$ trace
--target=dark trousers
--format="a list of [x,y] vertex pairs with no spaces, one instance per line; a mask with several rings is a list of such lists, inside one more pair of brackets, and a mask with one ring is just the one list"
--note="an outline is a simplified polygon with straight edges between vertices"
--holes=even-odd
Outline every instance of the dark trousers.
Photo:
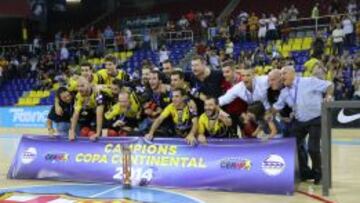
[[[311,176],[315,178],[320,179],[321,175],[321,158],[320,149],[321,127],[321,121],[320,116],[311,120],[304,122],[302,122],[295,120],[293,126],[293,133],[296,137],[297,143],[297,147],[299,163],[299,166],[301,178],[305,178]],[[308,165],[307,158],[309,153],[312,163],[312,170]],[[306,150],[305,140],[308,134],[309,136]]]

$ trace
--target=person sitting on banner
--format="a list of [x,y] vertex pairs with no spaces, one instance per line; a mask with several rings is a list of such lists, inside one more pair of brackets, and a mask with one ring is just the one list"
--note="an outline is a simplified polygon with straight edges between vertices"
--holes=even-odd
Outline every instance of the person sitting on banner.
[[66,136],[67,135],[70,128],[70,120],[73,113],[74,98],[73,97],[66,87],[61,87],[57,90],[56,95],[57,100],[58,98],[58,103],[60,106],[63,112],[60,116],[55,113],[55,105],[53,105],[48,115],[47,124],[48,131],[49,135],[53,136],[55,134],[55,130],[53,127],[53,123],[55,123],[56,127],[57,134],[62,136]]
[[232,124],[232,121],[230,117],[227,113],[220,109],[218,102],[218,99],[213,97],[209,97],[204,101],[205,106],[204,108],[205,112],[200,116],[198,124],[198,141],[203,144],[207,143],[206,142],[207,137],[216,138],[225,138],[230,137],[229,132],[229,128]]
[[128,91],[123,90],[119,94],[118,99],[118,103],[112,106],[110,110],[106,112],[104,116],[105,118],[105,128],[108,128],[103,132],[103,136],[126,136],[133,133],[136,129],[140,119],[141,111],[141,105],[136,95]]
[[193,100],[189,100],[185,90],[180,88],[178,88],[172,91],[172,102],[165,108],[157,119],[153,123],[151,127],[149,132],[145,135],[145,139],[152,140],[158,128],[166,118],[171,117],[175,125],[175,129],[176,135],[185,138],[186,142],[191,145],[194,145],[196,141],[197,125],[198,120],[197,117],[197,108],[195,103]]
[[103,117],[105,105],[104,104],[104,95],[112,95],[111,90],[107,88],[102,88],[101,90],[97,90],[95,86],[91,85],[89,81],[85,77],[79,76],[77,83],[77,88],[78,92],[75,98],[74,112],[71,119],[71,124],[69,132],[69,140],[74,140],[76,136],[76,129],[79,125],[80,132],[80,136],[85,136],[91,138],[89,139],[95,141],[101,134],[103,122]]
[[264,105],[261,101],[257,101],[252,104],[248,106],[248,111],[242,114],[240,120],[242,128],[241,127],[242,137],[245,138],[261,138],[267,136],[270,138],[277,138],[281,137],[281,132],[279,123],[270,113],[266,112]]

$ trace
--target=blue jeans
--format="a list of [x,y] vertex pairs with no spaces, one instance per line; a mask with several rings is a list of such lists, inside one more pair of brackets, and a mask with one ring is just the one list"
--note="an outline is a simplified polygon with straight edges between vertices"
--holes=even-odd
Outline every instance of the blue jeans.
[[68,122],[58,122],[60,123],[55,123],[56,129],[59,135],[62,136],[68,136],[68,132],[70,128],[70,123]]

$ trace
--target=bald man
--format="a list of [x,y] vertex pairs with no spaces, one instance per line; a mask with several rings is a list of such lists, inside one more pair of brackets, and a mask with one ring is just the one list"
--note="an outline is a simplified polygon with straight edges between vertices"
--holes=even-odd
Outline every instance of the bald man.
[[[267,91],[267,98],[270,105],[273,105],[276,101],[277,103],[280,93],[284,86],[282,83],[281,78],[281,71],[278,69],[272,69],[268,74],[269,86],[270,86]],[[292,110],[288,105],[284,105],[286,106],[279,112],[280,118],[280,124],[283,138],[284,137],[290,137],[292,136],[290,132],[292,121],[292,119],[291,114]]]
[[[323,101],[328,102],[332,100],[333,96],[333,83],[313,77],[297,77],[293,66],[286,66],[281,69],[281,78],[285,87],[281,90],[278,100],[272,107],[277,111],[278,111],[284,108],[286,104],[290,106],[294,113],[294,123],[292,128],[297,140],[297,145],[299,160],[300,175],[302,180],[313,179],[315,184],[319,184],[321,179],[321,151],[320,144],[321,122],[321,104]],[[308,152],[312,161],[312,169],[308,166],[305,150],[303,145],[308,134],[309,134],[308,143]]]

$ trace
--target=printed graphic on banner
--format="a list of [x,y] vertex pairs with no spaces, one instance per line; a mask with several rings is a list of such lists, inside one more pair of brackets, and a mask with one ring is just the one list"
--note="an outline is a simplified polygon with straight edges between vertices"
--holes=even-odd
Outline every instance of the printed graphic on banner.
[[0,116],[1,114],[0,123],[0,127],[7,127],[5,128],[12,127],[33,128],[44,128],[47,118],[48,113],[50,109],[50,106],[37,106],[33,107],[6,107],[0,108]]
[[334,128],[358,128],[360,125],[360,109],[358,108],[353,109],[351,108],[343,108],[339,109],[332,109],[332,123]]
[[97,142],[90,142],[86,139],[80,139],[75,142],[70,142],[63,138],[50,138],[46,136],[24,136],[19,145],[15,159],[8,173],[8,178],[41,179],[68,180],[73,181],[121,183],[123,178],[122,152],[121,148],[126,144],[131,149],[131,181],[133,185],[147,185],[173,187],[235,191],[270,193],[279,194],[291,194],[294,190],[294,165],[295,139],[277,139],[264,142],[257,140],[209,140],[209,144],[205,146],[197,146],[193,147],[186,144],[183,139],[158,139],[152,144],[146,143],[143,138],[133,137],[117,139],[113,138],[101,139]]

